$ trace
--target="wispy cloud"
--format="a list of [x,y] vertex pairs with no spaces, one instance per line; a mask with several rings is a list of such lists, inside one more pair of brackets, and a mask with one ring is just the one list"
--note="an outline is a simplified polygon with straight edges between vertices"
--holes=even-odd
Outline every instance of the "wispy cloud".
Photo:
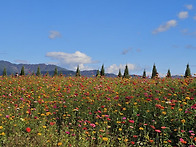
[[161,25],[151,33],[155,34],[166,31],[172,27],[175,27],[177,25],[177,21],[175,20],[170,20],[165,23],[166,24]]
[[190,5],[185,5],[185,6],[188,10],[192,10],[193,9],[193,5],[189,4]]
[[196,50],[196,46],[190,45],[191,44],[187,45],[184,47],[187,49],[192,49]]
[[186,8],[190,10],[194,9],[193,8],[193,5],[191,4],[187,5],[185,5]]
[[125,49],[122,51],[122,55],[125,55],[133,49],[131,48],[127,49]]
[[79,51],[74,52],[76,53],[72,53],[58,52],[48,52],[46,55],[46,57],[50,57],[52,59],[58,60],[59,64],[66,67],[71,69],[75,69],[78,64],[80,67],[80,69],[85,70],[83,69],[88,69],[90,68],[84,65],[87,64],[91,64],[96,62],[94,61],[92,61],[91,57],[90,57],[83,53]]
[[186,11],[181,11],[180,13],[179,11],[178,18],[180,19],[184,19],[188,17],[188,12]]
[[56,31],[50,31],[50,33],[48,37],[51,39],[53,39],[61,37],[61,36],[60,32]]
[[195,20],[196,20],[196,15],[192,18]]
[[190,37],[194,37],[195,39],[196,35],[196,31],[190,32],[189,33],[188,29],[185,29],[181,31],[183,35],[190,36]]

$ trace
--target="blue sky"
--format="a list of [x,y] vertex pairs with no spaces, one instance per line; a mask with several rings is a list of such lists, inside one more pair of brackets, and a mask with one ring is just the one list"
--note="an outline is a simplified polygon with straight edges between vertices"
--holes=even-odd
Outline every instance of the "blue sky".
[[14,63],[22,63],[35,64],[40,63],[55,64],[68,69],[75,70],[78,64],[81,70],[94,69],[100,69],[103,63],[105,68],[106,72],[114,73],[118,74],[120,68],[123,74],[126,63],[128,65],[130,74],[142,74],[145,68],[150,75],[154,62],[160,75],[166,75],[168,69],[170,69],[172,74],[184,74],[188,62],[190,66],[192,74],[196,73],[196,1],[194,0],[117,0],[5,0],[0,0],[0,31],[0,60],[5,60]]

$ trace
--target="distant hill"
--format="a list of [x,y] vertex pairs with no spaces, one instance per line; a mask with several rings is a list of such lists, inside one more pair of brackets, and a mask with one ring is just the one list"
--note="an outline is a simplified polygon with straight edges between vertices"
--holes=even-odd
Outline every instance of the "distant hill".
[[4,67],[5,68],[6,68],[8,76],[9,75],[13,74],[18,73],[20,74],[22,66],[24,66],[25,72],[25,74],[32,74],[37,72],[38,65],[40,68],[40,70],[42,74],[46,74],[47,72],[51,75],[53,75],[55,68],[57,68],[59,73],[61,73],[67,75],[74,75],[75,73],[74,71],[68,70],[55,65],[38,64],[17,64],[11,63],[7,61],[2,61],[1,59],[0,64],[0,75],[2,75]]
[[[39,64],[16,64],[6,61],[0,60],[0,75],[4,74],[3,73],[4,68],[6,68],[7,74],[8,75],[14,74],[15,76],[15,73],[19,73],[20,74],[22,66],[24,66],[25,72],[25,74],[32,74],[37,72],[38,65],[40,68],[41,74],[46,74],[47,72],[51,75],[55,74],[54,73],[55,68],[57,68],[59,75],[60,73],[66,76],[75,76],[75,71],[69,70],[55,65]],[[91,77],[96,75],[97,71],[98,70],[83,70],[85,71],[81,71],[81,75],[84,76]],[[116,75],[114,74],[107,74],[106,72],[106,76],[111,77],[116,77]]]

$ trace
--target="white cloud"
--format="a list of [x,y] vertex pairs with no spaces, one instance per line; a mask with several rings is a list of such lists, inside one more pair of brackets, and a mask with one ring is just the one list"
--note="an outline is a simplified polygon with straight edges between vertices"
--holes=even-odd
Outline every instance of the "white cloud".
[[61,36],[60,32],[56,31],[50,31],[50,33],[48,37],[51,39],[55,39],[56,38],[61,37]]
[[122,75],[123,73],[126,65],[127,65],[129,70],[130,71],[138,70],[138,67],[136,65],[132,64],[128,64],[124,65],[126,64],[115,65],[117,64],[113,64],[109,66],[106,70],[107,73],[111,73],[118,74],[120,68]]
[[188,17],[188,12],[186,11],[181,11],[180,13],[179,11],[178,18],[180,19],[184,19]]
[[166,31],[172,27],[175,27],[177,25],[177,21],[175,20],[171,20],[167,22],[165,23],[167,24],[161,25],[151,33],[155,34]]
[[186,8],[190,10],[194,8],[193,7],[190,3],[190,5],[185,5]]
[[59,52],[48,52],[46,55],[46,57],[50,57],[52,59],[58,60],[60,65],[65,66],[71,69],[75,69],[78,64],[81,67],[79,68],[83,70],[87,69],[91,69],[83,64],[90,64],[95,62],[93,61],[92,61],[91,57],[90,57],[85,54],[80,52],[81,51],[76,51],[75,53],[69,54],[71,53]]
[[192,18],[195,20],[196,20],[196,15]]

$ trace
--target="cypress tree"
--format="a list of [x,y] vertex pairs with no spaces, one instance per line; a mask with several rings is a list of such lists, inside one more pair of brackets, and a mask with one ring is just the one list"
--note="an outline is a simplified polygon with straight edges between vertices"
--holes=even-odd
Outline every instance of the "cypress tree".
[[104,66],[103,64],[100,72],[101,77],[102,76],[105,76],[105,73]]
[[146,78],[146,73],[145,68],[143,72],[142,78]]
[[25,75],[24,68],[24,66],[22,66],[20,75],[23,76]]
[[122,77],[121,70],[119,69],[118,77]]
[[78,64],[76,71],[76,75],[74,76],[79,77],[80,75],[80,71],[79,66]]
[[191,77],[191,73],[190,68],[188,63],[187,65],[185,73],[185,77],[184,75],[185,78]]
[[125,68],[123,78],[129,78],[130,77],[128,69],[128,66],[126,64]]
[[100,77],[100,72],[101,71],[97,70],[96,77]]
[[171,73],[169,68],[166,76],[167,78],[171,78]]
[[41,75],[40,69],[39,65],[37,69],[36,75],[39,76]]
[[158,74],[155,64],[154,63],[152,71],[152,75],[151,78],[155,78],[159,75]]
[[5,67],[3,71],[3,76],[7,76],[7,72]]
[[54,75],[52,76],[57,76],[58,75],[58,71],[56,66],[55,68]]

